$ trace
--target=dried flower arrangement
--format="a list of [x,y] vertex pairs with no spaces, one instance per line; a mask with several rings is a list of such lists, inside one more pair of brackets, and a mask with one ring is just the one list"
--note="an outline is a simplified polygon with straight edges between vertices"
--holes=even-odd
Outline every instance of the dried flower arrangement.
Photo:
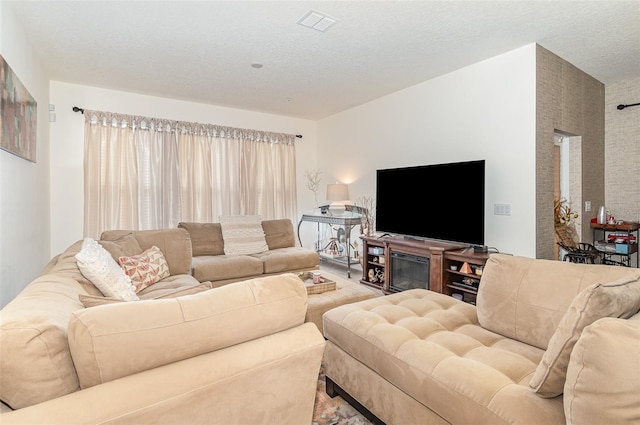
[[312,191],[314,195],[315,202],[317,208],[318,207],[317,192],[321,178],[321,174],[322,174],[320,170],[310,170],[305,171],[305,176],[307,180],[307,185],[308,189]]
[[564,198],[554,200],[554,222],[555,226],[560,226],[573,225],[573,221],[579,217],[578,213],[572,211],[571,207],[571,203]]
[[375,198],[373,197],[362,196],[356,200],[356,205],[361,207],[361,222],[360,231],[362,235],[369,236],[374,232],[375,228]]

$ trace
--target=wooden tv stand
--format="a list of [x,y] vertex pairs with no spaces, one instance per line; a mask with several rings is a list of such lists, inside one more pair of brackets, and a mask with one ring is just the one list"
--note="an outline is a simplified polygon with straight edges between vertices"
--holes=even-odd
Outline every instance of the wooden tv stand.
[[414,255],[418,257],[425,257],[429,259],[429,289],[436,292],[451,294],[447,286],[449,279],[449,268],[453,261],[465,261],[477,266],[483,266],[488,258],[486,253],[479,254],[469,250],[465,252],[467,245],[416,239],[398,236],[365,236],[361,237],[363,244],[363,275],[360,283],[381,289],[386,293],[392,292],[389,286],[391,275],[391,260],[393,252]]

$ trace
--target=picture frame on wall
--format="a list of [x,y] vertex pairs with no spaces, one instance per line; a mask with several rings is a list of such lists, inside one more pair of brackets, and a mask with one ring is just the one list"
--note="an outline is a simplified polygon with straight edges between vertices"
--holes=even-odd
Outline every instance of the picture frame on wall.
[[0,148],[6,151],[32,162],[36,163],[37,117],[37,103],[20,80],[15,74],[2,55],[0,55],[0,130]]

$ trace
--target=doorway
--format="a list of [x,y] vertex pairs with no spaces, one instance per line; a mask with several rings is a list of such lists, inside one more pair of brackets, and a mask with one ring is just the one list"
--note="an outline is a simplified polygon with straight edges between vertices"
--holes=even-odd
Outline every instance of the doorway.
[[[555,130],[553,134],[553,200],[564,199],[570,204],[572,210],[578,213],[579,217],[573,222],[580,241],[582,238],[582,159],[582,137],[578,136],[559,130]],[[554,258],[561,259],[564,254],[560,249],[557,243],[554,243]]]
[[[571,209],[579,214],[578,218],[574,223],[575,228],[580,240],[582,240],[582,215],[584,212],[582,208],[583,203],[582,196],[582,164],[581,157],[582,137],[558,130],[554,130],[554,200],[565,199],[571,207]],[[562,259],[563,253],[556,242],[554,249],[556,259]]]

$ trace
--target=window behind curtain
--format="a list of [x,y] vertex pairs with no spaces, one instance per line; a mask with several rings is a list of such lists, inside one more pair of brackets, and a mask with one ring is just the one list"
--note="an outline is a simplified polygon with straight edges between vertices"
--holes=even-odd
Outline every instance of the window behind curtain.
[[179,221],[216,222],[220,215],[260,214],[265,219],[288,218],[294,221],[296,216],[295,135],[262,132],[194,123],[173,121],[85,110],[85,207],[84,236],[98,238],[103,230],[120,229],[139,230],[146,229],[175,228]]

